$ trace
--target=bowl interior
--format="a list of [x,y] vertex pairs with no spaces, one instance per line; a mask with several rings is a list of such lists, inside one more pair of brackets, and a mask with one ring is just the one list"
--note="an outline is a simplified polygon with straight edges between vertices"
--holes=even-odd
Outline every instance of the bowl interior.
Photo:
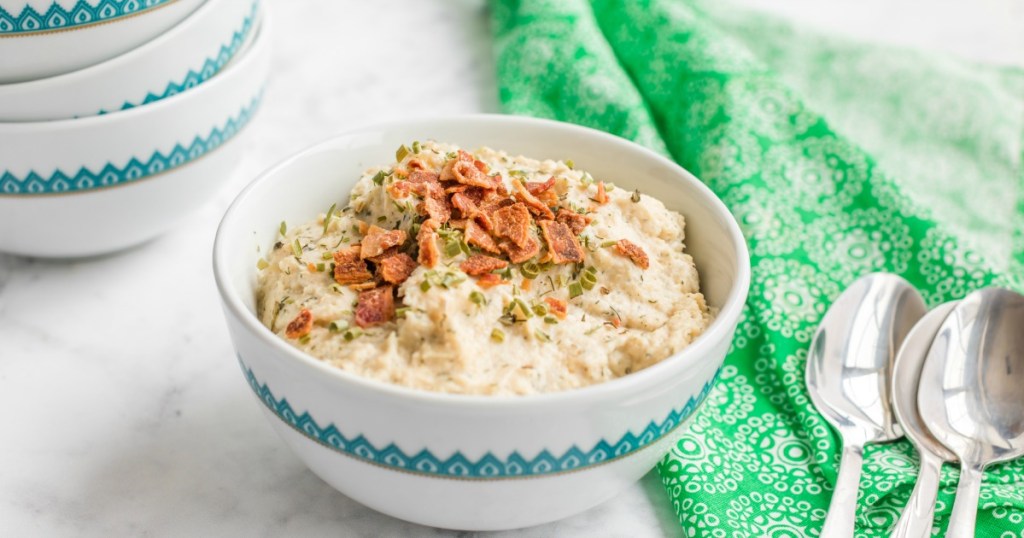
[[[256,263],[276,242],[281,220],[293,226],[309,221],[337,202],[340,208],[348,201],[350,190],[367,167],[393,162],[396,148],[416,140],[432,139],[474,149],[485,146],[539,159],[573,159],[577,168],[590,172],[597,180],[612,182],[619,188],[638,189],[659,199],[686,218],[686,246],[700,273],[702,290],[711,306],[720,308],[719,318],[735,321],[745,299],[749,278],[749,263],[745,243],[736,223],[719,199],[697,179],[676,164],[644,148],[608,134],[574,125],[530,118],[480,115],[454,118],[411,121],[369,128],[329,140],[281,163],[259,178],[237,198],[219,230],[215,256],[218,276],[226,301],[238,300],[252,314],[250,322],[259,324],[255,317]],[[707,332],[731,331],[732,327],[717,327],[717,320]]]

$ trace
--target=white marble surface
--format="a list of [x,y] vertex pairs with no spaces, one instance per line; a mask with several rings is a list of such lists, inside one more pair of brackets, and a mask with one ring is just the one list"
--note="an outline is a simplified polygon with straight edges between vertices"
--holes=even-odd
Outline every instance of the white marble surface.
[[[340,495],[307,471],[271,431],[240,375],[223,322],[210,269],[210,252],[217,221],[234,195],[263,168],[331,134],[362,125],[401,117],[494,111],[496,106],[487,17],[482,0],[271,0],[276,36],[275,74],[261,113],[249,130],[249,149],[237,172],[218,197],[157,240],[119,255],[71,262],[31,260],[0,255],[0,535],[5,536],[283,536],[437,536],[451,533],[410,525],[373,512]],[[954,10],[912,32],[881,29],[863,16],[863,32],[848,24],[850,33],[961,52],[965,55],[1020,64],[1022,15],[1017,3],[988,0],[979,4],[993,13]],[[651,536],[681,534],[657,479],[653,474],[612,501],[573,518],[547,526],[507,533],[512,536]],[[843,17],[798,0],[787,0],[777,7],[795,17],[835,26]],[[985,34],[986,45],[949,46],[944,36],[958,35],[956,18],[972,23],[971,35]]]

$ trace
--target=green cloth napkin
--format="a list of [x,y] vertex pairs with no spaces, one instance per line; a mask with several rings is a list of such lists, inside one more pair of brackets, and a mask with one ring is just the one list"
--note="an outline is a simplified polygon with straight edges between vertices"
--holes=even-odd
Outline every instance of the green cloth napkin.
[[[720,380],[691,427],[657,468],[686,535],[719,537],[819,535],[837,473],[839,439],[810,403],[803,376],[810,338],[831,301],[854,279],[873,270],[899,273],[920,288],[930,306],[961,297],[974,288],[995,284],[1020,289],[1024,249],[1024,202],[1021,198],[1024,71],[986,67],[915,51],[866,45],[819,35],[719,3],[681,0],[494,0],[492,10],[500,99],[506,112],[570,121],[608,131],[663,152],[697,175],[720,196],[740,222],[750,247],[753,276],[749,299]],[[917,472],[917,455],[908,441],[868,447],[857,509],[857,535],[886,537],[910,494]],[[978,536],[1024,536],[1024,461],[993,466],[985,475],[978,521]],[[946,465],[937,510],[936,536],[945,529],[958,476],[957,467]]]

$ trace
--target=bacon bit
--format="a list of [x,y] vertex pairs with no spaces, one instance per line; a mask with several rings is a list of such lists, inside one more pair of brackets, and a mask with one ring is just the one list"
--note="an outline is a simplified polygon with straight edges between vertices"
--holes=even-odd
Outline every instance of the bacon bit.
[[410,159],[406,162],[406,166],[410,169],[416,171],[427,170],[427,166],[423,162],[423,161],[419,159],[414,158]]
[[451,219],[448,223],[451,228],[461,230],[465,230],[467,226],[470,221],[469,219]]
[[468,185],[456,183],[451,185],[445,184],[445,193],[450,194],[461,193],[469,190],[470,189],[477,188]]
[[541,220],[539,224],[552,257],[552,261],[557,264],[580,262],[584,261],[584,252],[576,237],[566,224],[550,220]]
[[623,256],[629,257],[633,262],[635,264],[643,269],[647,269],[649,266],[649,258],[643,249],[637,245],[626,239],[621,239],[615,244],[615,248],[618,253]]
[[567,304],[564,300],[553,297],[547,297],[543,300],[549,305],[549,311],[559,319],[565,319],[567,314]]
[[418,262],[423,265],[429,268],[435,267],[440,257],[440,252],[436,241],[440,238],[436,232],[438,226],[437,222],[432,219],[428,219],[422,225],[417,237],[419,249]]
[[365,234],[367,233],[368,225],[366,222],[361,221],[357,221],[357,226],[360,234]]
[[560,202],[557,192],[554,190],[547,190],[537,195],[537,199],[544,204],[549,208],[557,206]]
[[367,233],[361,242],[361,257],[364,259],[376,257],[384,253],[387,249],[401,245],[407,240],[407,235],[405,231],[401,230],[386,230],[375,225],[371,225]]
[[360,292],[357,301],[355,316],[355,322],[361,329],[385,323],[394,319],[395,310],[392,286],[382,286],[377,288]]
[[475,159],[468,153],[462,150],[459,150],[457,157],[449,160],[445,164],[440,175],[440,179],[446,181],[453,180],[463,184],[487,188],[494,188],[495,184],[493,179],[487,176],[486,172],[476,165]]
[[372,280],[356,284],[349,284],[348,288],[355,291],[360,291],[372,289],[377,286],[377,282]]
[[460,269],[467,274],[473,276],[478,276],[489,273],[495,270],[502,269],[508,266],[508,262],[500,259],[484,255],[475,255],[460,263]]
[[299,313],[287,326],[285,331],[288,338],[297,339],[310,333],[313,325],[313,317],[311,311],[306,308],[302,308]]
[[379,277],[386,282],[397,285],[405,281],[417,267],[417,263],[407,254],[403,253],[396,253],[380,259],[377,265],[376,271]]
[[335,263],[334,276],[335,281],[339,284],[345,285],[350,284],[356,284],[372,279],[373,275],[369,271],[365,262],[360,255],[361,250],[359,246],[352,246],[347,249],[338,251],[333,254],[333,258]]
[[490,172],[488,165],[482,161],[478,160],[474,160],[473,164],[480,172],[486,175]]
[[532,194],[536,196],[552,188],[555,184],[555,179],[552,175],[547,181],[543,182],[526,182],[525,185],[526,189]]
[[488,273],[477,277],[476,283],[480,288],[488,289],[499,285],[508,284],[508,281],[502,279],[500,275],[492,273]]
[[620,328],[621,324],[621,319],[617,316],[610,318],[610,321],[609,321],[614,328]]
[[497,236],[509,239],[518,247],[524,247],[528,244],[529,234],[530,213],[525,205],[521,203],[516,203],[510,206],[504,207],[496,211],[492,215],[493,226],[492,233]]
[[506,253],[512,263],[522,263],[532,258],[538,254],[540,250],[540,242],[531,236],[528,236],[527,243],[523,248],[510,241],[506,240],[499,242],[499,248]]
[[529,192],[525,186],[520,181],[512,181],[515,198],[527,206],[530,212],[544,219],[554,219],[554,215],[545,203],[542,202]]
[[604,182],[597,182],[597,193],[594,200],[600,205],[606,204],[609,200],[606,190]]
[[311,272],[316,272],[316,265],[311,262],[308,262],[307,265],[307,269]]
[[438,182],[421,182],[413,184],[413,192],[424,199],[417,207],[419,213],[442,224],[448,221],[451,216],[451,208],[443,188]]
[[462,193],[454,193],[451,198],[451,203],[454,208],[458,209],[463,218],[473,218],[475,214],[479,212],[479,210],[474,202],[466,195]]
[[408,178],[409,182],[414,184],[423,183],[439,183],[439,173],[424,169],[416,169],[412,171]]
[[464,235],[468,244],[475,246],[483,250],[496,254],[500,253],[498,246],[494,240],[478,222],[474,220],[469,220],[466,225]]
[[579,235],[592,220],[592,218],[564,208],[560,208],[556,215],[555,220],[568,226],[574,235]]
[[394,199],[399,199],[407,197],[411,194],[412,188],[412,183],[405,180],[399,180],[387,186],[386,189],[389,195]]

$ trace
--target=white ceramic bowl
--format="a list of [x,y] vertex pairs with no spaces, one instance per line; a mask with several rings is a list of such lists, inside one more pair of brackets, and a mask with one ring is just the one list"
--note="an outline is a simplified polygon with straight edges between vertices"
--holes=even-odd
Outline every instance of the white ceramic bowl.
[[[650,470],[682,432],[714,382],[732,338],[749,286],[749,260],[742,234],[728,210],[703,184],[677,165],[638,145],[591,129],[544,120],[507,116],[473,116],[450,119],[418,120],[371,128],[335,138],[298,154],[264,173],[239,195],[222,220],[214,249],[214,271],[241,368],[274,428],[313,472],[343,493],[365,505],[398,518],[438,527],[475,530],[507,529],[543,523],[575,514],[609,499]],[[293,348],[261,325],[254,313],[257,258],[272,247],[279,221],[308,221],[333,201],[344,200],[365,167],[391,160],[396,147],[411,140],[428,138],[473,147],[484,145],[539,158],[570,158],[597,177],[656,196],[687,217],[687,246],[698,266],[708,303],[721,309],[710,328],[684,351],[642,371],[603,384],[566,392],[524,397],[494,397],[436,394],[364,379],[328,365]]]
[[70,72],[107,60],[141,45],[166,31],[185,18],[201,4],[202,0],[0,0],[0,8],[5,9],[0,15],[0,84],[29,81]]
[[259,0],[207,0],[196,11],[165,33],[124,54],[86,68],[53,77],[12,84],[0,84],[0,122],[20,122],[68,119],[121,110],[153,102],[191,88],[211,78],[229,62],[249,34]]
[[259,105],[269,66],[270,46],[266,16],[253,32],[253,45],[213,79],[193,89],[155,103],[111,114],[74,120],[28,123],[0,124],[0,251],[32,256],[75,257],[115,251],[150,239],[202,204],[225,182],[239,157],[240,146],[235,137],[245,127]]

